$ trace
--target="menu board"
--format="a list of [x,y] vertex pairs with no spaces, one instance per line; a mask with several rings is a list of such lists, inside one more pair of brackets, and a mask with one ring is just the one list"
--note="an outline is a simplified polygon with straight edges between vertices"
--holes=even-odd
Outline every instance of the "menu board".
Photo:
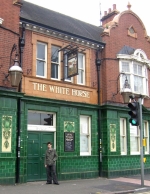
[[75,134],[72,132],[64,132],[64,144],[65,142],[64,148],[66,152],[73,152],[74,150],[75,138]]

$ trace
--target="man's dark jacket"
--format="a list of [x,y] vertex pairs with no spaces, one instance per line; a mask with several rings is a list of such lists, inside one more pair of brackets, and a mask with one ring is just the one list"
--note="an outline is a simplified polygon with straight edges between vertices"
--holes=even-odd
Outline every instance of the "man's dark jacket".
[[50,149],[52,150],[47,149],[49,150],[46,150],[45,157],[45,165],[54,165],[56,160],[57,160],[57,156],[58,157],[55,149]]

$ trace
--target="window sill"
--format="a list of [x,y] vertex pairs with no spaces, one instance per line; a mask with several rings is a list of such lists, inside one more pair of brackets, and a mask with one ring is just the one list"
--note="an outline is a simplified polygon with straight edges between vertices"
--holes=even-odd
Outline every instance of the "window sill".
[[81,151],[80,156],[91,156],[91,153],[82,152]]

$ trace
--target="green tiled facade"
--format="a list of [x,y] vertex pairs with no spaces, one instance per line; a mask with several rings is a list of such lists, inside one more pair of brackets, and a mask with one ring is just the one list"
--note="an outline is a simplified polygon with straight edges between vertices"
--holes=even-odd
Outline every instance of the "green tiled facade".
[[[141,170],[140,155],[130,155],[130,131],[128,119],[129,119],[128,114],[128,110],[127,106],[122,106],[104,105],[106,106],[102,106],[102,119],[101,117],[102,128],[103,156],[102,169],[102,173],[104,177],[108,177],[108,178],[121,176],[130,175],[140,174]],[[120,118],[126,118],[127,120],[127,155],[121,155],[120,144]],[[116,152],[111,152],[110,149],[110,124],[115,124],[116,126],[116,133],[117,131],[116,140]],[[145,174],[150,172],[150,157],[149,155],[145,155],[147,161],[144,165]],[[150,121],[149,117],[150,113],[149,111],[143,108],[143,120],[147,120],[149,123]]]
[[[16,175],[15,172],[16,174],[15,168],[16,170],[16,138],[17,120],[17,100],[20,96],[21,98],[21,93],[19,94],[15,92],[2,90],[0,92],[0,140],[0,164],[0,184],[13,184],[17,181],[15,179]],[[2,135],[3,137],[2,130],[2,120],[3,116],[12,116],[12,125],[11,138],[11,151],[9,152],[2,152],[2,146],[5,146],[3,145],[2,144]]]
[[[45,112],[56,112],[57,116],[56,121],[57,119],[57,123],[56,130],[57,128],[56,137],[56,147],[59,157],[57,163],[57,172],[59,180],[75,179],[82,178],[89,178],[98,177],[99,172],[98,141],[97,116],[97,106],[88,105],[84,105],[84,109],[82,104],[78,103],[71,103],[67,102],[50,100],[46,99],[29,97],[23,97],[21,101],[21,123],[20,150],[21,148],[20,157],[20,183],[27,182],[27,122],[28,124],[27,118],[28,110],[33,110]],[[92,120],[91,127],[91,134],[92,142],[91,140],[92,149],[91,156],[80,156],[80,142],[79,121],[80,115],[86,115],[91,116]],[[64,121],[70,121],[75,123],[75,152],[64,152],[64,133],[63,129]],[[4,158],[3,164],[4,163],[3,167],[7,168],[8,165],[10,169],[8,170],[12,176],[11,180],[8,179],[8,173],[2,174],[2,177],[6,176],[6,180],[4,179],[0,183],[9,184],[15,184],[15,173],[16,151],[16,133],[12,133],[14,134],[13,140],[15,139],[13,147],[14,153],[11,153],[11,166],[8,158],[8,154],[1,154]],[[15,126],[13,130],[15,131],[16,124],[17,104],[13,111],[12,106],[14,106],[14,101],[8,111],[12,113]],[[17,103],[17,98],[15,102]],[[11,103],[6,103],[7,105]],[[3,107],[2,111],[4,109],[4,105]],[[5,112],[1,113],[4,114]]]
[[[23,94],[10,91],[1,91],[0,100],[0,125],[2,127],[2,119],[3,115],[12,116],[12,134],[11,153],[2,153],[2,144],[0,144],[0,184],[14,184],[16,180],[16,154],[17,108],[17,99],[21,97],[21,123],[20,150],[21,148],[20,157],[20,183],[28,182],[27,175],[27,136],[28,110],[34,110],[44,112],[55,112],[57,116],[56,117],[57,122],[56,127],[56,147],[58,155],[57,168],[58,180],[65,180],[99,177],[99,153],[98,122],[98,113],[97,115],[98,106],[78,103],[60,101],[28,96],[24,96]],[[130,143],[129,122],[127,128],[127,155],[121,155],[120,146],[120,118],[128,118],[128,108],[124,106],[103,105],[101,108],[101,120],[102,142],[102,176],[107,178],[129,175],[139,174],[141,169],[140,164],[140,155],[130,155]],[[91,116],[91,156],[80,156],[80,132],[79,128],[80,115],[84,115]],[[64,122],[66,121],[74,122],[75,126],[75,148],[73,152],[64,152]],[[112,124],[116,125],[116,151],[111,152],[110,147],[110,125]],[[150,173],[150,159],[149,155],[145,155],[147,161],[144,165],[145,173]],[[149,111],[143,108],[143,120],[147,120],[149,123]],[[0,133],[0,137],[2,140],[2,133]],[[0,127],[0,131],[3,129]]]

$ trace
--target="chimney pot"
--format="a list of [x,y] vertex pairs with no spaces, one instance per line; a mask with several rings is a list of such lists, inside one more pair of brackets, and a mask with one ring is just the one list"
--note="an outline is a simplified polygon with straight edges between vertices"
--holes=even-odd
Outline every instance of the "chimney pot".
[[111,12],[111,8],[109,8],[109,14]]
[[113,4],[113,10],[116,10],[116,4]]
[[108,15],[107,14],[107,11],[104,11],[104,16]]

